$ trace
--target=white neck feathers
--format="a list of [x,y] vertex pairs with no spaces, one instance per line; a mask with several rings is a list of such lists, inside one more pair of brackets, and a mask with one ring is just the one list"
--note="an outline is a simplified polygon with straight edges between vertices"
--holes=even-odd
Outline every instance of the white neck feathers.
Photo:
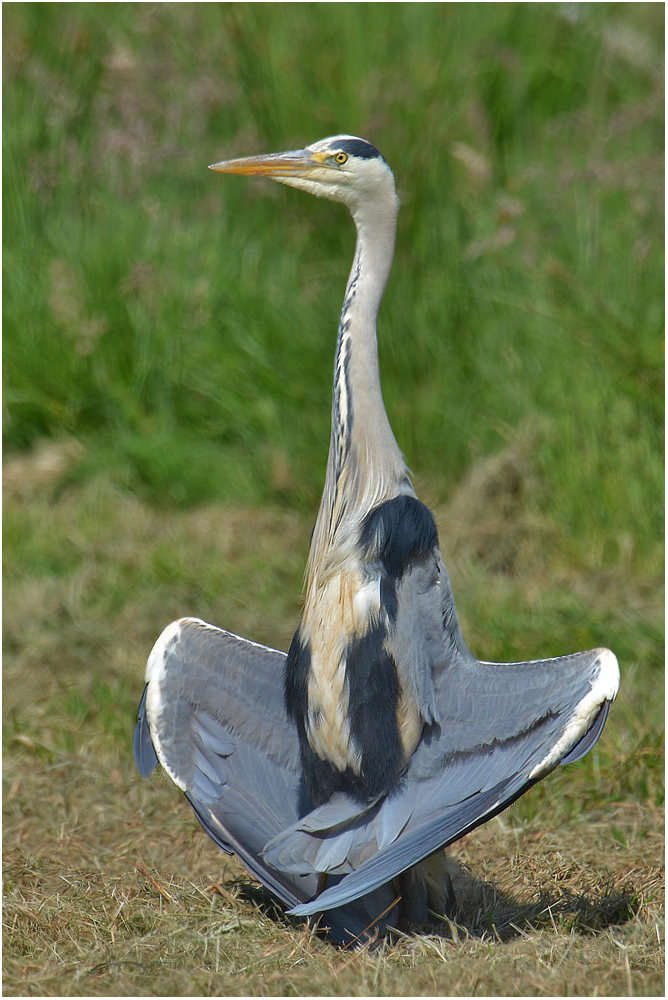
[[391,174],[387,169],[388,184],[374,188],[374,196],[351,208],[357,231],[357,244],[340,319],[334,377],[331,440],[324,491],[312,541],[307,568],[310,589],[317,565],[319,579],[328,576],[352,551],[361,520],[377,504],[400,494],[413,493],[408,471],[392,431],[384,406],[380,384],[376,330],[377,315],[392,263],[398,205]]

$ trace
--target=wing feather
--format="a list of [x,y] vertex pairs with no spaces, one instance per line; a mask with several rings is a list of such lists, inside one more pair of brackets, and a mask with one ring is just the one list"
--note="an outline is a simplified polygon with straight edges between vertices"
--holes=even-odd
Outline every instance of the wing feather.
[[[288,908],[314,898],[318,888],[317,873],[296,874],[274,870],[261,855],[265,843],[298,820],[302,792],[298,738],[285,713],[283,695],[283,653],[249,641],[195,619],[183,619],[170,625],[157,640],[147,665],[145,690],[140,705],[133,743],[135,758],[140,774],[150,774],[158,760],[186,796],[204,830],[225,853],[236,854],[248,870]],[[383,887],[343,908],[329,910],[323,922],[334,939],[344,943],[373,936],[374,927],[393,918],[391,887]],[[325,866],[345,855],[348,847],[338,841],[320,842]]]
[[[140,707],[134,747],[139,770],[149,774],[156,756],[188,798],[205,830],[223,850],[236,853],[251,871],[298,916],[326,912],[329,924],[344,937],[362,930],[357,922],[386,900],[394,878],[502,810],[558,764],[581,758],[598,738],[619,682],[618,661],[605,649],[547,660],[506,664],[475,661],[461,637],[446,577],[431,572],[432,584],[425,586],[425,575],[416,574],[413,581],[424,603],[414,660],[418,670],[431,672],[431,686],[416,680],[428,717],[420,744],[409,761],[400,787],[389,797],[364,804],[341,792],[304,816],[298,737],[283,705],[283,654],[189,618],[166,628],[148,660],[146,690]],[[319,874],[330,873],[330,888],[316,898]],[[398,627],[415,625],[415,603],[412,612],[397,617]],[[410,638],[403,638],[404,652],[410,649]]]
[[148,777],[158,764],[158,759],[151,739],[145,707],[148,685],[145,685],[138,710],[138,717],[133,736],[133,754],[136,766],[142,777]]
[[[420,745],[409,764],[402,788],[383,802],[373,817],[359,823],[347,857],[348,876],[313,902],[297,908],[292,912],[305,914],[340,904],[392,879],[439,848],[445,847],[507,806],[564,759],[568,762],[588,750],[602,729],[607,704],[615,695],[618,682],[617,659],[606,649],[556,659],[519,664],[460,663],[438,690],[442,726]],[[519,696],[497,700],[495,712],[501,737],[492,735],[485,723],[488,708],[483,708],[480,738],[475,706],[488,689],[505,689],[506,679],[512,689],[521,676],[527,679],[528,698],[524,702]],[[313,853],[306,842],[308,835],[303,827],[293,837],[298,843],[281,843],[280,857],[270,852],[269,857],[278,868],[306,871]],[[388,813],[394,813],[396,836],[388,841]],[[452,718],[457,721],[451,737],[447,721]],[[402,813],[408,818],[404,826],[395,822]],[[333,871],[345,872],[345,863]],[[469,704],[468,717],[461,714]]]

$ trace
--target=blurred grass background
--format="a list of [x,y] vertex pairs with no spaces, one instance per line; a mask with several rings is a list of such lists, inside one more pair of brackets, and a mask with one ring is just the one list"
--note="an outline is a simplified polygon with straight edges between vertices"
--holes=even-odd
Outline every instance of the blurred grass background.
[[298,193],[220,178],[205,171],[208,163],[229,155],[295,147],[342,130],[371,137],[394,167],[402,200],[397,256],[380,323],[384,391],[395,430],[416,474],[426,476],[444,498],[477,457],[497,451],[526,423],[538,428],[532,449],[542,485],[541,509],[586,551],[599,541],[606,563],[619,560],[620,547],[645,564],[660,532],[663,321],[660,11],[648,5],[437,4],[6,5],[5,184],[5,446],[27,448],[45,435],[74,434],[88,447],[82,476],[102,467],[155,502],[187,505],[210,499],[254,503],[279,498],[312,511],[319,498],[327,450],[333,343],[354,238],[347,212]]
[[[145,656],[160,628],[187,612],[285,649],[298,619],[300,582],[327,457],[334,344],[355,235],[345,209],[275,185],[213,175],[206,165],[226,157],[295,148],[340,131],[362,135],[378,146],[393,168],[402,204],[395,262],[379,321],[381,373],[388,413],[421,495],[435,510],[461,616],[473,650],[485,658],[525,658],[608,644],[621,659],[622,692],[599,747],[582,764],[555,775],[512,808],[512,823],[581,823],[595,810],[633,802],[646,818],[614,827],[630,852],[652,831],[662,804],[663,652],[663,84],[663,6],[658,4],[30,4],[3,4],[5,746],[8,765],[4,838],[35,855],[113,870],[127,854],[118,841],[127,810],[154,816],[155,849],[133,828],[146,856],[164,864],[161,814],[131,769],[129,739]],[[101,827],[87,827],[76,799],[84,787],[105,812]]]

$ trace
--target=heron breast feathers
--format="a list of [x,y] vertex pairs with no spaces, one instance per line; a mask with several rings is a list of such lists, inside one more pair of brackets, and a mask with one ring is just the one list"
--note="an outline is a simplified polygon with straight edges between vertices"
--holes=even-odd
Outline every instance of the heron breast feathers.
[[368,632],[372,622],[377,621],[380,609],[380,579],[366,579],[358,568],[334,574],[307,603],[300,630],[301,639],[308,644],[310,652],[310,668],[307,681],[308,689],[307,737],[312,748],[321,759],[327,760],[341,772],[348,767],[356,774],[360,774],[361,752],[350,730],[350,695],[347,677],[347,651],[355,640]]

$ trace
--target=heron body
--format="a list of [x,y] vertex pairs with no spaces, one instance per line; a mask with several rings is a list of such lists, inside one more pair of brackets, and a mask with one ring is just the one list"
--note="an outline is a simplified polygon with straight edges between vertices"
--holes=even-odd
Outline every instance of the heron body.
[[432,514],[417,498],[382,402],[375,323],[393,258],[398,203],[391,170],[375,146],[354,136],[335,136],[298,151],[222,162],[213,169],[236,174],[258,174],[347,205],[356,225],[357,243],[340,319],[335,359],[331,437],[325,484],[308,557],[303,614],[287,656],[194,619],[181,619],[162,632],[149,659],[133,749],[140,772],[148,775],[158,761],[187,796],[205,829],[220,847],[233,853],[296,914],[322,914],[334,937],[342,941],[396,922],[398,892],[404,918],[425,923],[430,909],[446,913],[454,904],[443,848],[502,809],[559,764],[578,760],[598,739],[620,680],[615,655],[605,648],[547,660],[508,664],[487,663],[473,658],[462,636]]
[[341,788],[365,801],[392,790],[419,740],[424,723],[433,722],[431,705],[420,705],[412,656],[396,659],[391,643],[396,624],[396,589],[414,561],[428,561],[437,545],[436,528],[430,512],[416,499],[406,465],[395,439],[383,404],[378,365],[376,318],[392,263],[398,206],[391,169],[376,148],[353,137],[338,137],[313,147],[320,154],[347,158],[337,168],[343,172],[350,161],[361,163],[366,181],[361,193],[342,184],[334,190],[347,201],[357,228],[357,244],[340,319],[335,362],[331,440],[324,490],[307,565],[306,598],[302,620],[288,654],[286,669],[286,705],[299,730],[305,781],[313,803],[320,804]]

